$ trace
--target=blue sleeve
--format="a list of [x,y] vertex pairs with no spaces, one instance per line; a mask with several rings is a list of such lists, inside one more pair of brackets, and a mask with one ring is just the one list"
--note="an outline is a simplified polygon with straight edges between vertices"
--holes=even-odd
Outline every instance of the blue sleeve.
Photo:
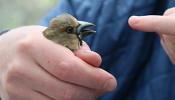
[[70,0],[59,0],[58,4],[57,5],[52,11],[48,13],[48,15],[43,18],[40,23],[40,25],[44,26],[48,26],[49,21],[54,17],[55,17],[63,13],[68,13],[74,15],[73,12],[74,14],[74,9],[72,5],[72,1]]
[[10,29],[6,29],[4,30],[0,30],[0,35],[1,35],[9,31],[10,31]]

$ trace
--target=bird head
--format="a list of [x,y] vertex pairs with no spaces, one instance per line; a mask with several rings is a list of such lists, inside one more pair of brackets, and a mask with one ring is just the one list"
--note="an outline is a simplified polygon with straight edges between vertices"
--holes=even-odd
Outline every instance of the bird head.
[[82,37],[86,36],[90,34],[95,33],[95,31],[90,29],[86,29],[89,28],[87,27],[94,26],[94,24],[87,22],[83,21],[79,21],[71,15],[69,14],[63,14],[61,15],[56,17],[51,20],[49,27],[51,33],[47,32],[46,31],[44,35],[47,37],[53,37],[54,35],[56,36],[61,34],[65,34],[67,36],[76,35],[80,42],[80,45],[82,45]]

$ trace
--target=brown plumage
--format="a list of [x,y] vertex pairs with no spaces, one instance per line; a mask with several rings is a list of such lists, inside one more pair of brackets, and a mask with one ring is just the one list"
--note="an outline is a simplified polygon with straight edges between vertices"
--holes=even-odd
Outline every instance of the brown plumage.
[[90,26],[94,26],[95,25],[87,22],[80,21],[76,21],[78,20],[69,14],[64,14],[59,16],[58,16],[54,18],[50,21],[49,27],[43,32],[43,35],[48,39],[53,41],[54,42],[64,46],[68,48],[73,51],[79,49],[79,48],[82,44],[82,37],[86,35],[88,35],[94,33],[95,33],[95,31],[87,29],[86,28]]

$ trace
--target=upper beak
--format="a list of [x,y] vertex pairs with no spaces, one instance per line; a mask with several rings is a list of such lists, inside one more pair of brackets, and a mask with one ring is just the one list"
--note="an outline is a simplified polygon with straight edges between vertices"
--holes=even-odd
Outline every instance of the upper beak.
[[86,29],[91,26],[96,26],[94,24],[87,22],[82,21],[78,21],[79,25],[77,28],[77,34],[82,36],[82,37],[92,34],[97,32],[95,31],[90,29]]

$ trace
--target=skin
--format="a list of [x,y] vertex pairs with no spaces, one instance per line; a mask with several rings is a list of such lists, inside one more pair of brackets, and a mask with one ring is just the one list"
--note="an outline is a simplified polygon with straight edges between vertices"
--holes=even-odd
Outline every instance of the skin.
[[101,61],[101,57],[96,53],[90,50],[88,46],[84,43],[82,47],[77,51],[73,53],[72,51],[65,47],[57,44],[45,38],[42,33],[47,27],[37,26],[25,26],[27,27],[22,27],[12,30],[5,34],[0,37],[0,94],[3,100],[95,100],[98,96],[103,94],[116,88],[116,79],[112,75],[105,71],[99,68]]
[[[99,96],[109,91],[113,90],[116,86],[116,81],[114,77],[110,74],[103,70],[97,67],[101,64],[101,57],[96,53],[91,51],[85,43],[81,49],[73,53],[68,49],[60,45],[55,44],[52,42],[46,39],[41,35],[43,30],[47,28],[39,26],[28,26],[26,27],[21,27],[13,30],[7,33],[0,37],[0,86],[0,94],[3,100],[50,100],[54,99],[59,100],[95,100],[97,96]],[[151,32],[157,32],[158,34],[171,35],[175,33],[174,25],[175,27],[175,17],[173,17],[175,10],[174,8],[166,11],[163,16],[153,16],[131,17],[129,20],[129,25],[134,29],[142,31]]]
[[165,50],[170,58],[173,64],[174,63],[175,65],[175,36],[174,38],[175,31],[175,27],[174,29],[175,23],[175,8],[171,8],[165,11],[165,13],[161,16],[156,15],[140,16],[134,16],[130,17],[128,22],[131,27],[136,30],[147,32],[155,32],[160,36],[161,42],[162,45]]

